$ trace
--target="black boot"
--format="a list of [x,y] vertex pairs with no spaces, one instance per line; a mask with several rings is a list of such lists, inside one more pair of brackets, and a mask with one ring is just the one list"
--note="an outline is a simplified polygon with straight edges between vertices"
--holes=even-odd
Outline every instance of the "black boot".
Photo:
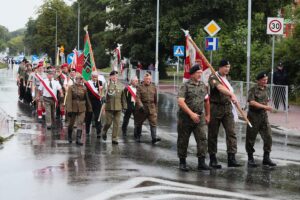
[[188,172],[189,170],[186,165],[186,158],[180,158],[179,168],[181,171]]
[[157,137],[156,131],[156,127],[154,126],[150,126],[151,135],[152,139],[152,144],[154,144],[160,141],[161,141],[161,139]]
[[248,167],[252,168],[256,168],[258,166],[255,162],[255,161],[253,157],[253,153],[248,153]]
[[235,154],[233,153],[228,153],[228,167],[239,167],[243,165],[239,164],[238,164],[235,158]]
[[263,163],[263,165],[267,165],[273,167],[278,165],[274,163],[270,158],[270,152],[264,152]]
[[127,128],[123,123],[122,128],[122,134],[125,138],[127,135]]
[[97,127],[96,130],[96,134],[98,139],[102,138],[101,137],[101,127]]
[[202,157],[198,157],[198,170],[211,170],[212,168],[208,166],[205,162],[205,157],[204,156]]
[[209,166],[216,169],[221,169],[222,167],[223,166],[219,165],[215,154],[210,154],[210,159]]
[[81,143],[82,130],[77,130],[76,140],[76,144],[79,145],[83,145],[82,141]]
[[90,126],[86,126],[86,135],[89,135],[90,133]]
[[140,126],[136,126],[135,129],[134,133],[135,141],[139,143],[142,142],[140,140],[142,129],[142,127]]
[[69,129],[68,127],[68,139],[69,143],[72,143],[72,137],[73,129]]

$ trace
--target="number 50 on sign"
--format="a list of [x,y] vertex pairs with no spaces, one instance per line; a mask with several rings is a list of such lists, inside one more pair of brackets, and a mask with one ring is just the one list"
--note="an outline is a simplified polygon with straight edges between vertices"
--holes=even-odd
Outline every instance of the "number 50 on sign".
[[283,25],[284,19],[282,18],[276,18],[268,17],[267,22],[267,34],[274,35],[281,35],[283,34],[283,30],[284,24]]

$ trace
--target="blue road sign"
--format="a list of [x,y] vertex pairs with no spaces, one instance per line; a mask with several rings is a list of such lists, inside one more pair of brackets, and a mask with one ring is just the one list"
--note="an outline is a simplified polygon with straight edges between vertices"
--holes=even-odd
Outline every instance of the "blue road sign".
[[208,51],[214,51],[218,49],[218,38],[212,37],[206,37],[205,40],[205,50]]
[[184,46],[174,46],[173,51],[173,55],[176,56],[184,56]]

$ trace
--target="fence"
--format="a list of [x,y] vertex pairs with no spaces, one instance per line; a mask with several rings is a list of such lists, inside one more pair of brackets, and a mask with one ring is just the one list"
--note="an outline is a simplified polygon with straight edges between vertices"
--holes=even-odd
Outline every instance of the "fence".
[[142,81],[145,74],[150,72],[152,76],[152,82],[158,85],[159,75],[158,71],[148,70],[142,70],[130,68],[127,68],[123,69],[121,77],[125,80],[128,81],[134,76],[138,76],[136,77],[141,81]]

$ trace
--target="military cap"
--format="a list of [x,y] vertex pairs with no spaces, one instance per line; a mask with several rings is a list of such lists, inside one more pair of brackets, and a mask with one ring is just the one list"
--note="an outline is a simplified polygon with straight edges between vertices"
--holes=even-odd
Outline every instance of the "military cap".
[[77,71],[75,78],[76,79],[83,79],[82,73],[81,75],[79,72],[78,73]]
[[38,63],[37,68],[42,67],[43,67],[43,62],[42,61]]
[[98,78],[98,72],[96,71],[94,71],[90,74],[93,76],[97,76]]
[[68,68],[68,63],[65,63],[61,65],[61,69],[62,69],[66,67]]
[[259,80],[265,77],[268,77],[267,73],[265,71],[261,71],[263,72],[258,73],[256,77],[256,80]]
[[118,74],[118,72],[114,70],[112,71],[111,71],[109,75],[112,76]]
[[46,73],[49,74],[54,74],[54,70],[50,67],[48,69],[47,67]]
[[195,73],[197,71],[202,69],[201,65],[197,64],[194,64],[190,69],[189,74],[191,75]]
[[224,67],[222,66],[230,65],[229,61],[224,59],[222,59],[219,64],[219,67]]

